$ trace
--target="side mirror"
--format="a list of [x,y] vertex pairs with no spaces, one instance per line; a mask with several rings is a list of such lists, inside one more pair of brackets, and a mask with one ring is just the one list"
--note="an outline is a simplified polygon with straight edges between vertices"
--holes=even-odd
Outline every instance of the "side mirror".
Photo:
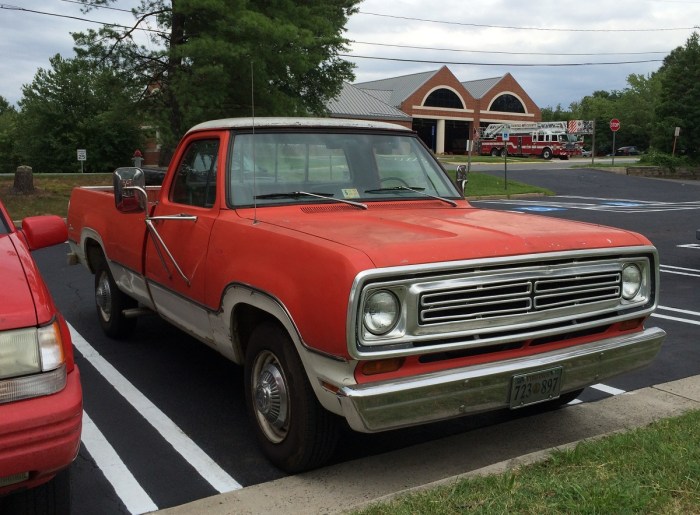
[[113,181],[115,205],[116,209],[123,213],[146,212],[148,200],[145,188],[145,174],[140,168],[130,167],[122,167],[116,169],[113,173]]
[[30,250],[35,250],[51,246],[65,242],[68,238],[66,223],[61,217],[54,215],[41,215],[23,218],[21,225],[21,231]]

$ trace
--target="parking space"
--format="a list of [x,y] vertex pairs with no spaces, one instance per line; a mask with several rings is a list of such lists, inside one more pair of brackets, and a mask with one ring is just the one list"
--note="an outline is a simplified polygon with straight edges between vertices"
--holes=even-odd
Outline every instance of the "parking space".
[[[73,513],[137,513],[178,505],[215,494],[282,478],[284,474],[270,465],[258,450],[244,413],[242,370],[157,318],[140,320],[136,336],[125,342],[106,340],[95,321],[92,277],[81,268],[65,265],[65,249],[42,250],[35,255],[60,308],[75,331],[76,358],[83,373],[85,397],[85,432],[81,452],[73,470]],[[514,179],[555,189],[557,196],[472,202],[478,207],[519,211],[629,228],[647,235],[660,251],[661,305],[649,323],[665,329],[669,335],[660,355],[650,368],[587,389],[576,402],[592,402],[644,387],[700,373],[700,295],[700,249],[694,234],[700,223],[700,186],[633,178],[602,172],[579,170],[516,170],[509,172]],[[507,423],[514,415],[496,413],[372,436],[348,432],[334,463],[375,456],[429,442]]]

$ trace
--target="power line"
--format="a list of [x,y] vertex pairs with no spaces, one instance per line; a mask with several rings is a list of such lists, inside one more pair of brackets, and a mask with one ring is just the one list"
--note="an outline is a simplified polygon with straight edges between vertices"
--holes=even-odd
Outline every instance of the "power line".
[[350,40],[351,43],[373,46],[402,48],[409,49],[438,51],[453,52],[475,53],[488,54],[523,55],[563,56],[593,56],[616,55],[634,55],[661,54],[668,55],[670,51],[625,52],[578,53],[562,53],[540,52],[518,52],[459,49],[414,46],[397,44],[389,44],[373,42],[367,42],[354,40]]
[[423,22],[428,23],[486,28],[517,30],[547,31],[558,32],[652,32],[669,31],[692,30],[699,29],[698,25],[690,27],[663,28],[643,29],[590,29],[568,28],[521,27],[517,26],[497,25],[438,20],[408,17],[377,13],[362,11],[358,11],[358,14],[402,20]]
[[0,9],[5,10],[25,12],[61,18],[69,19],[101,25],[105,27],[111,27],[131,30],[131,29],[162,34],[166,34],[164,32],[159,30],[140,27],[131,27],[123,25],[95,20],[93,20],[81,17],[67,15],[48,12],[29,9],[12,5],[4,4],[0,4]]
[[[128,13],[132,13],[132,11],[128,9],[124,9],[102,5],[89,5],[90,8],[104,9],[118,11]],[[85,5],[84,3],[77,0],[57,0],[62,2],[76,4],[81,5]]]
[[662,62],[662,59],[656,59],[633,61],[601,62],[567,63],[489,63],[467,62],[454,62],[438,60],[429,60],[407,59],[367,56],[343,54],[338,54],[338,56],[343,57],[361,59],[369,59],[387,61],[434,64],[453,65],[486,66],[521,67],[570,67],[587,66],[608,65],[639,64],[657,62]]

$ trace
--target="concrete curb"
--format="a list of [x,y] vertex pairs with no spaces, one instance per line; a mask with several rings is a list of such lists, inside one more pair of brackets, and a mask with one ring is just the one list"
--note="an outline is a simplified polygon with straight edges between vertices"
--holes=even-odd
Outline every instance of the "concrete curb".
[[[344,463],[203,499],[177,507],[161,510],[158,514],[179,515],[199,514],[218,515],[278,513],[293,514],[323,514],[344,513],[399,496],[478,475],[494,474],[546,459],[555,450],[573,447],[580,442],[647,425],[656,420],[677,416],[694,409],[700,409],[700,375],[643,389],[593,402],[570,406],[565,409],[519,418],[384,454]],[[537,428],[545,428],[548,439],[542,440],[543,430]]]

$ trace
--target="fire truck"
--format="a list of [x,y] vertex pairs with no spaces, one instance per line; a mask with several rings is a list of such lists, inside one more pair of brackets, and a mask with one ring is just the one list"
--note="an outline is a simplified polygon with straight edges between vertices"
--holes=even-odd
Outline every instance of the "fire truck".
[[[523,156],[540,156],[547,160],[556,157],[567,159],[572,156],[582,155],[582,142],[579,138],[580,134],[587,133],[586,124],[577,120],[571,121],[496,123],[490,125],[480,130],[478,146],[480,155],[502,156],[506,155]],[[503,141],[506,134],[507,139]]]

